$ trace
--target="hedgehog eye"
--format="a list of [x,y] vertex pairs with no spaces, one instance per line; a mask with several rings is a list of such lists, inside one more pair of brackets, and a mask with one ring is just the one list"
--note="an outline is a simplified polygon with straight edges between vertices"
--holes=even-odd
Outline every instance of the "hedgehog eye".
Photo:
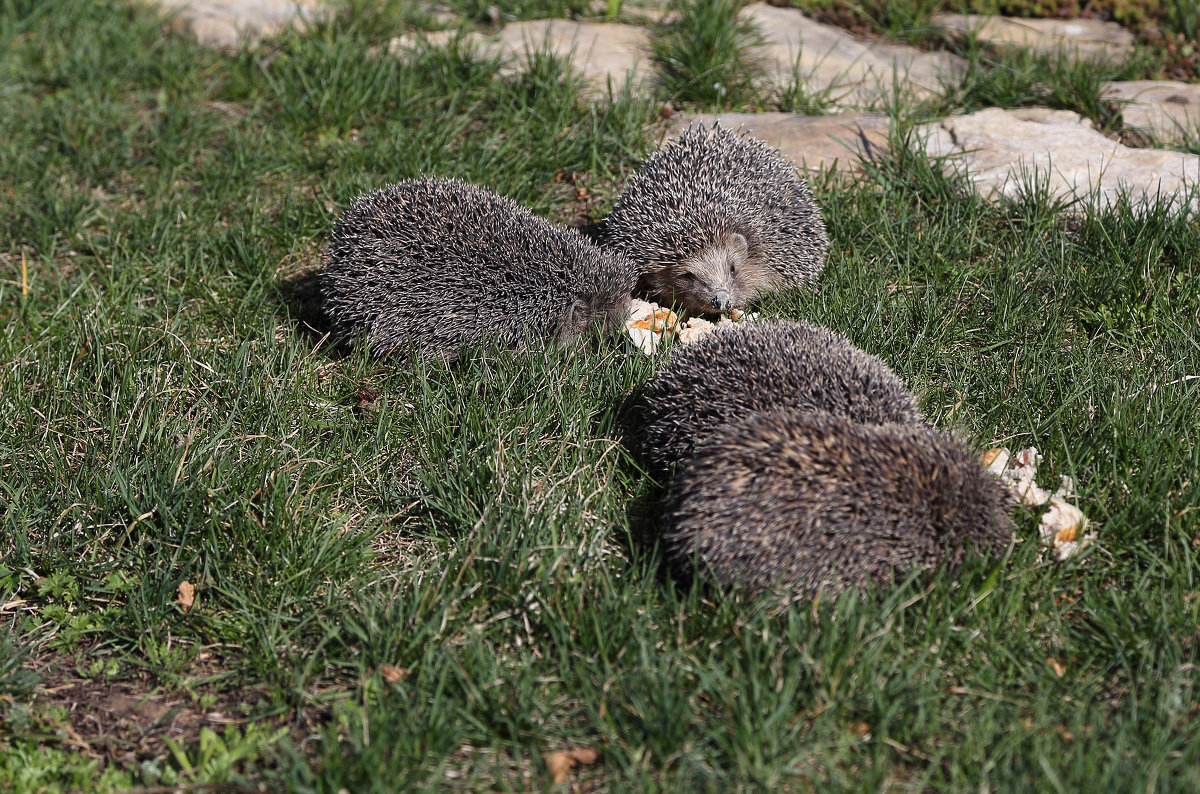
[[736,265],[732,260],[729,264],[729,271],[731,275],[737,274],[736,273]]

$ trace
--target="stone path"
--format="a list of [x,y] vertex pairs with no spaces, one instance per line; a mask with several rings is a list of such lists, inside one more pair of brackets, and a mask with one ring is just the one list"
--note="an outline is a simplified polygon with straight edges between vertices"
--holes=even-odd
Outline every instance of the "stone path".
[[839,107],[872,107],[891,96],[894,84],[919,97],[942,93],[944,83],[957,84],[963,68],[963,59],[945,52],[928,53],[903,45],[861,41],[842,30],[810,19],[797,10],[758,3],[746,7],[741,13],[758,26],[766,42],[761,51],[769,74],[777,81],[787,83],[799,73],[817,94],[827,95]]
[[1177,142],[1190,135],[1193,140],[1200,140],[1200,85],[1171,81],[1129,81],[1107,83],[1102,95],[1105,99],[1129,102],[1122,110],[1122,119],[1124,124],[1144,132],[1161,141]]
[[1135,40],[1134,34],[1116,23],[1089,19],[1068,20],[1048,19],[1021,19],[959,14],[935,14],[931,23],[961,35],[973,30],[980,41],[1003,47],[1023,47],[1042,53],[1062,52],[1086,58],[1100,58],[1121,63],[1133,49]]
[[265,37],[273,36],[292,26],[302,27],[305,22],[314,20],[327,10],[319,0],[150,0],[168,14],[174,14],[173,23],[178,30],[191,33],[202,45],[225,51],[236,51],[245,41],[253,45]]
[[[1010,110],[992,108],[961,116],[954,116],[923,127],[925,151],[932,157],[944,157],[947,168],[965,167],[977,192],[986,198],[1017,198],[1034,177],[1055,196],[1065,198],[1095,195],[1102,206],[1113,203],[1122,192],[1137,200],[1187,192],[1187,186],[1200,184],[1200,156],[1172,151],[1128,148],[1096,131],[1086,119],[1070,111],[1033,108]],[[1195,198],[1191,200],[1191,209],[1198,209]]]
[[[588,80],[594,95],[605,93],[610,82],[615,92],[620,92],[630,79],[635,91],[649,90],[648,79],[651,73],[650,41],[647,29],[619,23],[595,23],[553,19],[517,22],[505,26],[495,35],[469,33],[462,38],[484,56],[499,56],[505,60],[504,74],[522,70],[527,66],[529,57],[545,48],[559,58],[570,58],[574,69]],[[401,55],[419,45],[422,40],[434,46],[443,45],[456,35],[454,31],[438,31],[425,34],[409,34],[393,41],[389,49],[394,54]]]
[[[723,124],[746,129],[778,146],[801,167],[811,170],[836,164],[840,171],[854,170],[861,154],[871,155],[887,146],[888,117],[869,110],[881,106],[896,91],[921,98],[957,85],[965,66],[962,60],[945,52],[924,52],[904,45],[863,41],[835,27],[816,22],[796,10],[756,2],[741,12],[759,28],[764,42],[757,53],[770,80],[787,84],[800,75],[812,95],[828,99],[836,115],[813,117],[787,113],[721,114]],[[1199,181],[1196,156],[1152,149],[1129,149],[1096,132],[1086,120],[1065,111],[990,109],[925,125],[921,144],[930,155],[946,158],[948,167],[965,167],[978,191],[987,197],[1014,196],[1026,171],[1037,168],[1055,195],[1069,196],[1095,192],[1108,203],[1122,190],[1141,197]],[[484,54],[502,57],[506,74],[527,68],[530,53],[545,49],[561,58],[570,58],[575,69],[587,78],[591,97],[598,99],[629,84],[635,92],[652,92],[655,74],[648,26],[553,19],[510,23],[492,33],[468,32],[463,39]],[[203,44],[229,51],[314,19],[330,7],[319,0],[141,0],[157,4]],[[933,20],[951,32],[973,30],[990,44],[1121,60],[1132,50],[1133,35],[1116,24],[1084,20],[1033,20],[941,14]],[[1177,142],[1186,136],[1200,138],[1200,85],[1161,81],[1111,82],[1104,87],[1104,99],[1122,103],[1124,125],[1144,132],[1152,141]],[[438,47],[456,35],[452,30],[408,35],[391,42],[389,53],[406,58],[423,41]],[[716,116],[676,116],[661,134],[673,135],[693,120],[711,123]]]

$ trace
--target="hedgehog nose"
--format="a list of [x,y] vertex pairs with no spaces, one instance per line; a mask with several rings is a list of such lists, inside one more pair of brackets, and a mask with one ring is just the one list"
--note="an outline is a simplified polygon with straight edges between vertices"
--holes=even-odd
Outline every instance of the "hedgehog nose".
[[731,296],[726,292],[720,291],[722,292],[717,292],[713,300],[713,305],[721,312],[727,311],[733,308],[733,304]]

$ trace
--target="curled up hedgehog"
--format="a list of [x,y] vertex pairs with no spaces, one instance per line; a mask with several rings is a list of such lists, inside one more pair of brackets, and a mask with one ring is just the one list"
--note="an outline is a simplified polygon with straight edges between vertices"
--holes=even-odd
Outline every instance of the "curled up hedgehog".
[[780,321],[725,328],[677,351],[646,391],[644,436],[654,475],[670,480],[660,529],[666,553],[677,571],[709,579],[723,588],[760,593],[774,587],[797,598],[888,581],[947,562],[956,565],[967,551],[996,555],[1011,541],[1009,493],[962,441],[927,424],[901,380],[883,362],[829,329],[800,322]]
[[997,557],[1012,541],[1009,492],[960,441],[925,424],[864,424],[824,412],[783,409],[761,413],[722,427],[686,461],[674,479],[667,497],[663,535],[668,555],[680,572],[704,576],[723,588],[757,594],[773,589],[787,597],[811,597],[821,590],[829,594],[873,584],[887,585],[915,571],[931,570],[944,563],[956,567],[968,553]]
[[853,345],[847,338],[829,329],[804,322],[772,321],[721,329],[675,351],[667,365],[647,387],[644,402],[644,446],[651,463],[651,473],[664,480],[677,462],[687,459],[695,447],[706,442],[721,426],[753,414],[780,408],[823,411],[861,423],[918,423],[923,421],[916,401],[899,377],[884,362]]
[[340,218],[330,238],[326,263],[320,279],[323,308],[336,334],[349,340],[365,342],[376,355],[415,349],[421,355],[451,360],[464,348],[487,342],[518,350],[546,339],[564,340],[577,337],[592,325],[624,322],[637,275],[622,256],[600,248],[575,231],[557,227],[506,198],[456,179],[422,178],[382,188],[359,198]]
[[812,283],[823,269],[827,247],[825,228],[806,182],[797,173],[794,165],[764,141],[732,132],[717,123],[710,127],[695,123],[650,156],[621,195],[605,224],[602,243],[629,258],[637,266],[641,282],[639,289],[651,299],[665,305],[676,303],[695,313],[717,313],[748,306],[773,290]]

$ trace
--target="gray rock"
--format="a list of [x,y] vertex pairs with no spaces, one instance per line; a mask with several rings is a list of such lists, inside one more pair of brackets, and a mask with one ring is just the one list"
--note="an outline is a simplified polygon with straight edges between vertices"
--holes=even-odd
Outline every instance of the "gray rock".
[[932,19],[933,24],[958,33],[977,31],[980,40],[1001,47],[1021,47],[1044,53],[1065,52],[1074,56],[1095,59],[1099,58],[1120,62],[1132,51],[1135,40],[1134,34],[1117,23],[1088,19],[1033,19],[945,13],[935,15]]
[[[1094,130],[1088,121],[1070,111],[1038,109],[1008,110],[993,108],[962,116],[954,116],[919,128],[927,154],[945,159],[946,168],[964,167],[978,194],[990,199],[1019,197],[1035,174],[1052,195],[1066,199],[1096,197],[1101,206],[1113,203],[1123,192],[1136,202],[1159,195],[1179,195],[1200,182],[1200,157],[1171,151],[1128,148]],[[1189,206],[1194,211],[1197,202],[1193,195]]]
[[150,0],[151,4],[157,6],[167,13],[177,12],[172,22],[179,31],[193,34],[201,45],[229,52],[237,51],[244,42],[252,46],[263,38],[276,35],[290,27],[302,28],[305,23],[313,21],[328,10],[317,0]]
[[861,42],[841,29],[814,21],[795,9],[775,7],[760,3],[745,7],[741,13],[757,25],[765,40],[761,53],[774,80],[785,83],[793,79],[798,64],[800,73],[816,94],[827,93],[841,107],[878,108],[880,101],[892,96],[894,79],[902,89],[920,97],[944,93],[944,83],[957,84],[964,66],[962,59],[945,52],[927,53],[911,47],[877,42]]
[[888,147],[889,118],[884,114],[849,113],[826,116],[811,116],[789,113],[725,113],[717,114],[678,115],[672,121],[666,137],[674,137],[695,120],[710,126],[718,118],[723,126],[735,130],[742,129],[776,147],[803,170],[814,172],[837,163],[839,171],[858,171],[861,154],[869,158]]
[[[481,54],[502,57],[505,61],[504,73],[517,73],[528,66],[528,54],[537,52],[544,46],[558,57],[570,59],[576,71],[582,73],[589,82],[593,92],[604,93],[609,81],[617,92],[631,79],[636,90],[645,88],[652,64],[648,31],[640,27],[618,23],[602,23],[582,22],[560,19],[545,19],[508,24],[492,37],[478,32],[464,35],[464,42],[478,47]],[[424,34],[408,34],[392,41],[388,50],[394,54],[402,54],[417,44],[421,37],[439,47],[455,35],[448,30]]]
[[1200,85],[1171,81],[1128,81],[1107,83],[1101,98],[1123,102],[1122,119],[1125,125],[1143,132],[1160,141],[1175,143],[1189,137],[1195,140],[1200,137]]

